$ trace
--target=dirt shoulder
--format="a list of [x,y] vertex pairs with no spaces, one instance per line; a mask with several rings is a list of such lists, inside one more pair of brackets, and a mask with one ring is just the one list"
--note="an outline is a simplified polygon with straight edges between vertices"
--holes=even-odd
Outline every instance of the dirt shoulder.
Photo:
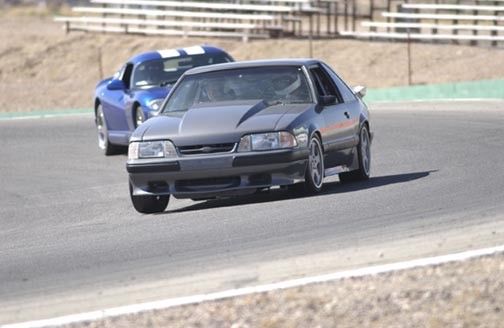
[[[55,24],[49,16],[13,14],[4,11],[0,23],[0,111],[28,111],[91,107],[94,87],[101,75],[110,76],[133,54],[143,51],[187,46],[206,43],[222,47],[238,60],[309,56],[309,42],[305,40],[267,40],[245,43],[233,40],[169,37],[150,37],[76,32],[66,35],[60,24]],[[350,40],[313,41],[313,55],[331,64],[350,84],[363,84],[372,88],[407,85],[407,49],[404,43],[367,42]],[[504,50],[456,45],[412,44],[412,54],[413,82],[421,84],[503,78],[504,74]],[[100,52],[103,69],[100,73]]]
[[318,284],[272,292],[256,294],[224,300],[184,306],[91,322],[69,325],[74,328],[87,327],[263,327],[439,327],[501,327],[504,319],[504,253],[471,260],[390,273]]

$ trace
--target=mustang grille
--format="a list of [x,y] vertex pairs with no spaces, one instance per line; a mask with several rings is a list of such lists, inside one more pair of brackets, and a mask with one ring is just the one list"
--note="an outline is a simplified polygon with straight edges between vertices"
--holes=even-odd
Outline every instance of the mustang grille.
[[230,152],[235,148],[235,143],[226,143],[224,144],[199,145],[190,146],[186,146],[178,147],[179,151],[182,155],[195,155],[206,154],[223,153]]
[[175,182],[175,186],[177,190],[182,191],[193,191],[197,190],[202,191],[206,190],[219,189],[230,188],[239,186],[241,180],[239,176],[237,177],[233,177],[211,178],[202,179],[184,180],[179,180]]

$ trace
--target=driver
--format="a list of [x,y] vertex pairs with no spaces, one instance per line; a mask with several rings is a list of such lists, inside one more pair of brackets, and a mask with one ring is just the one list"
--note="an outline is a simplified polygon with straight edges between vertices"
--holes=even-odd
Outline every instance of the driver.
[[301,89],[301,78],[299,74],[285,74],[272,80],[274,90],[276,95],[284,99],[291,98],[299,98],[303,96],[296,93],[303,93]]
[[138,75],[136,79],[137,80],[136,84],[137,86],[158,84],[162,81],[160,78],[164,69],[164,65],[162,61],[158,60],[152,60],[154,61],[149,61],[139,66],[137,72]]
[[217,102],[221,101],[232,100],[235,98],[232,89],[225,93],[225,86],[223,81],[219,79],[212,80],[207,80],[204,85],[204,89],[209,102]]

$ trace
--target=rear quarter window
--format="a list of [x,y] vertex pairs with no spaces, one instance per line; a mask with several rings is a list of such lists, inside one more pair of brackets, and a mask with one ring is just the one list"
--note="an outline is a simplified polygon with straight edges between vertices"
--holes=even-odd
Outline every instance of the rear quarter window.
[[323,64],[324,67],[331,77],[336,85],[343,99],[343,102],[348,102],[355,101],[356,97],[352,90],[348,87],[346,83],[327,65]]

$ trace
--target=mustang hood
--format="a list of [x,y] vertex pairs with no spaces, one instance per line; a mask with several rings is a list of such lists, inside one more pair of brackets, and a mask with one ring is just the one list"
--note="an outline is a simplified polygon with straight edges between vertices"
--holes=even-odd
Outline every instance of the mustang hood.
[[280,119],[287,113],[301,113],[314,104],[279,104],[271,105],[264,101],[241,102],[225,102],[196,106],[182,112],[168,112],[147,121],[138,128],[132,139],[153,140],[168,139],[173,141],[178,146],[209,144],[238,142],[244,134],[256,132],[268,132],[277,130]]

